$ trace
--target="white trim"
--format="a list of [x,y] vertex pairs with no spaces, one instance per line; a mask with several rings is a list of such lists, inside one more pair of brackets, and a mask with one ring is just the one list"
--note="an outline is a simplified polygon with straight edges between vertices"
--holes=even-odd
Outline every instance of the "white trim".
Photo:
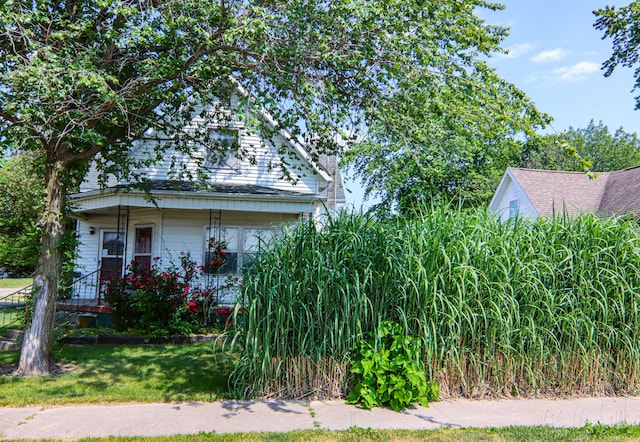
[[[131,253],[131,257],[130,261],[135,261],[137,256],[149,256],[150,260],[150,265],[153,265],[154,252],[157,247],[156,242],[156,228],[154,223],[142,223],[132,225],[133,234],[132,241]],[[138,229],[145,229],[150,227],[151,231],[151,236],[150,253],[137,253],[136,249],[137,247],[136,240],[137,242],[137,233]]]
[[[536,216],[540,216],[540,214],[538,210],[531,200],[529,198],[527,194],[522,188],[514,176],[511,172],[510,168],[508,168],[506,172],[507,173],[508,173],[513,183],[522,196],[529,204],[534,210],[536,214]],[[520,207],[522,207],[522,204],[520,204]]]
[[[509,168],[507,168],[493,197],[489,205],[489,210],[496,212],[499,210],[496,206],[502,197],[508,186],[507,180],[510,180],[520,194],[528,203],[532,207],[535,212],[536,216],[541,216],[538,210],[529,198],[526,192],[522,188],[514,176]],[[522,208],[522,203],[518,205]]]
[[103,210],[119,206],[140,207],[164,209],[203,210],[223,210],[260,212],[307,213],[312,212],[322,199],[315,195],[266,195],[221,193],[162,191],[152,191],[155,199],[155,204],[145,198],[145,194],[139,191],[121,192],[110,191],[103,193],[97,190],[69,196],[75,204],[74,214],[90,211]]

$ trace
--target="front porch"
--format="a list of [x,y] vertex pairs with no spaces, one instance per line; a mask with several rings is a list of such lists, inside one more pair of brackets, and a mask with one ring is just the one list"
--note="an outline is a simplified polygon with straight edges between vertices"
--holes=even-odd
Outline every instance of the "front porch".
[[[73,296],[92,299],[100,296],[101,281],[121,278],[127,271],[127,266],[132,263],[148,268],[159,263],[169,271],[186,252],[199,266],[209,268],[213,253],[212,244],[224,243],[225,262],[219,270],[226,275],[241,275],[243,268],[249,266],[262,241],[277,234],[282,227],[314,214],[317,197],[273,190],[258,192],[257,187],[235,186],[246,191],[233,193],[226,187],[227,193],[157,190],[154,193],[156,207],[138,193],[109,192],[105,195],[91,192],[74,196],[77,206],[75,213],[79,243],[76,265],[77,275],[85,279],[98,272],[98,280],[73,289]],[[216,283],[215,275],[206,277],[206,287]],[[233,304],[237,299],[225,298],[220,303]]]

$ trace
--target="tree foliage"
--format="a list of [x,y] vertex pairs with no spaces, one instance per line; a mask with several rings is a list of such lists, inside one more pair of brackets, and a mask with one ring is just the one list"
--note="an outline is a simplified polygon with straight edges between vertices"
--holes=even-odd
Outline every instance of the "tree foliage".
[[[81,179],[90,161],[95,160],[103,178],[109,173],[119,173],[121,178],[136,178],[136,170],[163,157],[163,149],[170,147],[190,152],[195,135],[181,129],[193,118],[196,104],[217,100],[226,104],[233,93],[239,94],[243,102],[266,110],[295,136],[307,138],[312,157],[341,151],[337,139],[361,142],[355,156],[387,147],[390,157],[423,148],[429,139],[431,120],[448,133],[462,134],[469,139],[488,132],[496,137],[527,129],[542,118],[521,92],[498,78],[479,58],[498,50],[506,30],[483,23],[473,12],[478,8],[499,9],[487,0],[342,0],[204,1],[182,0],[108,1],[104,0],[30,1],[8,0],[0,3],[0,126],[8,142],[24,151],[35,151],[45,159],[45,206],[41,220],[43,249],[35,282],[42,288],[35,297],[34,319],[24,341],[19,370],[23,374],[41,374],[50,371],[51,325],[62,258],[58,246],[65,234],[66,190]],[[150,128],[166,137],[147,158],[135,162],[128,153],[133,143]],[[286,156],[279,161],[286,176]]]
[[[613,50],[611,57],[603,63],[604,75],[609,77],[618,66],[635,68],[635,79],[634,90],[640,90],[640,1],[636,0],[622,7],[609,6],[593,11],[597,18],[593,27],[604,32],[603,39],[611,38]],[[636,96],[636,109],[640,109],[640,96]]]
[[41,179],[42,161],[32,155],[22,154],[5,159],[0,162],[0,265],[21,273],[31,273],[35,270],[40,249],[40,232],[37,226],[44,200],[44,189]]
[[[384,210],[395,209],[409,211],[420,202],[442,199],[460,198],[473,205],[487,200],[505,169],[519,157],[522,145],[518,140],[524,137],[536,137],[535,129],[544,127],[551,118],[539,112],[528,98],[513,85],[499,78],[493,70],[486,65],[484,57],[501,50],[499,45],[506,31],[488,26],[474,17],[472,9],[466,11],[466,25],[474,30],[463,34],[466,46],[464,71],[455,73],[455,80],[424,75],[418,72],[408,74],[406,82],[375,109],[367,139],[346,154],[345,160],[365,183],[367,194],[379,197],[381,201],[379,208]],[[457,35],[451,28],[452,35]]]
[[[619,128],[612,134],[607,126],[600,122],[596,125],[592,120],[586,128],[570,128],[558,134],[545,135],[528,141],[525,150],[522,161],[522,166],[532,168],[554,170],[583,171],[586,160],[590,172],[604,172],[620,170],[626,168],[640,165],[640,140],[636,133],[630,134]],[[577,155],[571,155],[574,150]],[[567,152],[567,146],[571,148]]]

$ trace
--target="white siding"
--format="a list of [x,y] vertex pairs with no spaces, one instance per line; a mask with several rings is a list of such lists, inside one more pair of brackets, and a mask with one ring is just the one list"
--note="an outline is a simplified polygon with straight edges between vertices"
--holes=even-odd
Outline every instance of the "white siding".
[[496,196],[490,205],[490,209],[498,214],[503,221],[507,221],[510,216],[510,201],[518,201],[518,216],[530,218],[534,219],[538,217],[538,213],[516,183],[515,184],[509,175],[505,175],[505,176],[496,192]]
[[[239,147],[245,158],[237,168],[228,168],[212,169],[209,173],[211,183],[243,184],[256,185],[284,190],[289,190],[309,194],[314,194],[318,192],[318,176],[311,168],[307,161],[302,160],[294,154],[291,148],[286,150],[292,153],[286,158],[287,164],[286,169],[290,174],[293,181],[284,178],[281,168],[281,163],[278,148],[286,141],[280,136],[276,136],[273,143],[263,141],[259,135],[250,133],[243,129],[239,129]],[[196,160],[183,153],[172,151],[166,153],[161,162],[145,170],[145,174],[148,178],[157,180],[180,179],[175,173],[178,169],[183,167],[190,171],[194,172],[197,168]],[[98,188],[98,175],[94,162],[80,188],[81,193]],[[151,142],[146,145],[142,142],[132,149],[132,155],[138,159],[145,159],[153,155]],[[111,177],[107,185],[112,186],[117,184],[115,177]],[[202,147],[197,155],[201,158],[204,151]],[[241,127],[240,122],[229,126]],[[174,167],[172,172],[172,162]]]
[[[85,192],[99,189],[99,173],[96,166],[95,160],[91,165],[83,181],[79,187],[80,192]],[[110,175],[107,180],[105,184],[106,187],[110,187],[118,185],[119,183],[115,176]]]
[[[296,221],[298,216],[275,213],[252,213],[225,211],[225,212],[201,210],[171,210],[161,211],[154,209],[131,209],[128,216],[129,220],[127,225],[127,213],[121,212],[120,230],[127,233],[127,244],[124,260],[125,264],[133,260],[134,251],[135,227],[153,226],[153,256],[161,257],[164,267],[169,266],[172,260],[177,264],[180,252],[189,252],[193,260],[202,265],[204,258],[206,229],[209,225],[211,217],[211,226],[246,227],[269,227],[276,228]],[[97,270],[99,266],[100,230],[116,230],[118,225],[117,216],[93,216],[88,220],[78,220],[78,233],[80,240],[76,269],[83,275]],[[91,226],[96,232],[92,235],[88,232]]]
[[[99,268],[99,254],[101,234],[102,230],[109,230],[116,231],[118,226],[117,216],[95,216],[89,221],[79,220],[77,224],[77,234],[79,238],[78,255],[76,262],[76,272],[82,275],[86,275],[95,271]],[[121,231],[126,231],[126,215],[123,211],[121,215],[120,226]],[[93,234],[90,233],[90,228],[93,228]]]

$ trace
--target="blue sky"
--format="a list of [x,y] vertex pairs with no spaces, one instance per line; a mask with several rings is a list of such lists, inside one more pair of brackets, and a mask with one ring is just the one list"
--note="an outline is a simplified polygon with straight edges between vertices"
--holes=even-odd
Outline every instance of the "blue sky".
[[602,32],[594,28],[595,17],[591,11],[607,5],[623,6],[630,1],[574,0],[502,0],[506,10],[491,13],[485,12],[480,15],[488,22],[509,27],[510,35],[503,43],[503,47],[511,51],[507,56],[493,56],[489,62],[503,78],[513,83],[525,92],[536,104],[539,109],[553,116],[555,120],[547,131],[561,131],[570,127],[586,127],[591,119],[604,122],[612,132],[622,126],[626,132],[639,132],[638,120],[640,113],[634,111],[633,70],[619,67],[608,79],[603,76],[601,65],[611,55],[611,39],[601,40]]
[[[634,111],[633,70],[619,67],[608,79],[603,76],[601,65],[611,55],[611,40],[601,40],[602,33],[594,28],[595,17],[591,11],[608,5],[623,6],[631,1],[571,0],[496,0],[507,7],[501,11],[484,11],[479,14],[488,23],[509,27],[510,35],[504,41],[502,46],[511,52],[507,55],[495,55],[488,61],[501,77],[516,85],[534,101],[538,109],[551,115],[555,120],[544,132],[562,131],[570,127],[585,128],[592,119],[596,122],[602,121],[613,132],[620,127],[629,132],[640,132],[640,111]],[[356,207],[362,206],[362,190],[359,184],[347,181],[347,203]]]

